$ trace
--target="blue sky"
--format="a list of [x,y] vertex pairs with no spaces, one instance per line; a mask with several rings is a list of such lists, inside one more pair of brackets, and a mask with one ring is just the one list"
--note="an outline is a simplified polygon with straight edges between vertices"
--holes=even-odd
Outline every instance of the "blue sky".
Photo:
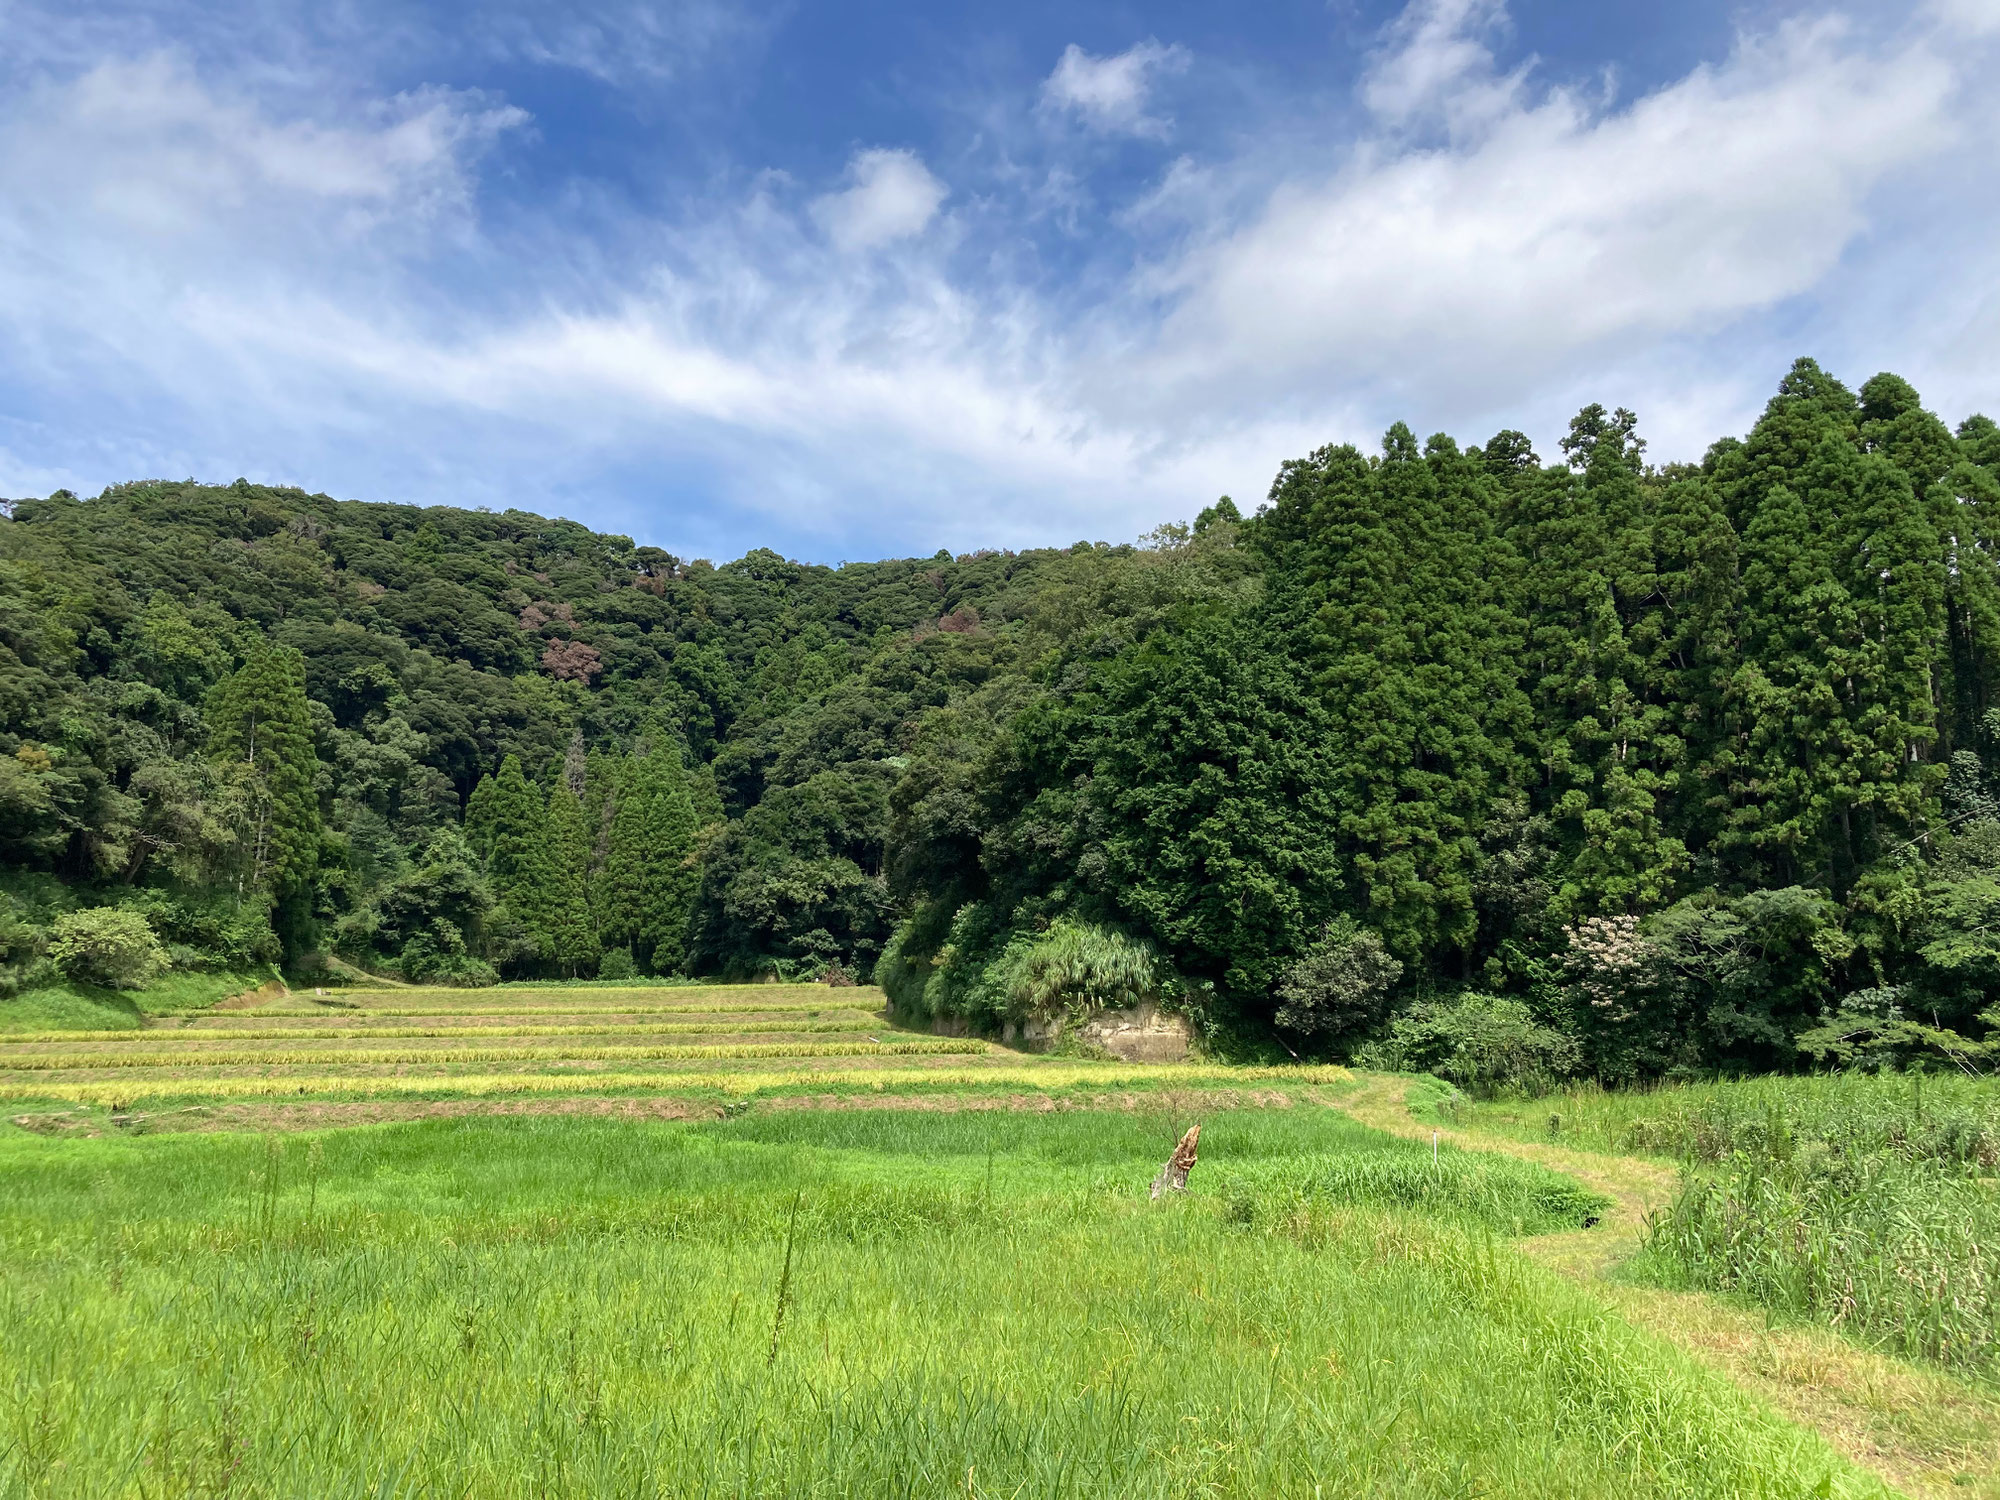
[[1333,440],[1372,445],[1392,419],[1473,442],[1517,425],[1546,451],[1588,400],[1634,407],[1656,458],[1696,457],[1712,437],[1746,427],[1793,356],[1809,352],[1851,380],[1895,368],[1950,421],[2000,402],[2000,59],[2000,0],[1929,0],[1914,6],[1451,0],[973,6],[526,0],[455,9],[359,0],[0,5],[0,495],[156,476],[296,483],[344,497],[537,509],[718,560],[759,544],[820,561],[1134,536],[1226,492],[1254,502],[1281,460]]

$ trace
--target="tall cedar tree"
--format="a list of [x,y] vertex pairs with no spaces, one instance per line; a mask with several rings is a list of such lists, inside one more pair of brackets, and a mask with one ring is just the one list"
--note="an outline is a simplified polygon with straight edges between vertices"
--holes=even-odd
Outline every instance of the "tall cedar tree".
[[321,832],[320,812],[315,791],[316,761],[303,655],[289,647],[259,646],[239,670],[219,682],[209,695],[206,714],[212,754],[228,768],[242,795],[238,894],[265,890],[282,901],[299,898],[311,885],[318,866]]
[[1743,650],[1730,696],[1736,734],[1723,847],[1751,854],[1757,883],[1824,885],[1844,895],[1862,867],[1925,824],[1945,771],[1937,760],[1946,583],[1942,544],[1906,473],[1861,445],[1859,401],[1811,361],[1797,363],[1744,445],[1719,466],[1743,532]]
[[1496,605],[1494,579],[1510,572],[1493,531],[1492,494],[1479,465],[1439,438],[1422,454],[1410,430],[1399,423],[1384,437],[1385,455],[1373,464],[1351,447],[1328,448],[1283,468],[1271,496],[1283,567],[1273,598],[1294,611],[1297,644],[1328,718],[1339,845],[1357,879],[1347,898],[1360,922],[1377,930],[1400,956],[1421,961],[1469,948],[1476,929],[1472,887],[1478,832],[1511,770],[1522,705],[1510,671],[1512,623]]
[[483,855],[494,894],[529,935],[537,954],[545,958],[552,956],[551,872],[543,800],[526,778],[518,758],[506,756],[482,808],[480,842],[484,843]]
[[690,919],[699,875],[692,860],[696,820],[679,746],[671,741],[654,745],[647,754],[628,758],[619,768],[610,797],[613,805],[605,857],[598,876],[600,934],[606,946],[630,946],[635,957],[653,973],[675,973],[685,962]]
[[544,819],[545,841],[542,868],[545,884],[539,905],[544,917],[544,957],[573,977],[595,965],[599,949],[586,892],[590,847],[582,806],[566,778],[558,780],[549,793]]

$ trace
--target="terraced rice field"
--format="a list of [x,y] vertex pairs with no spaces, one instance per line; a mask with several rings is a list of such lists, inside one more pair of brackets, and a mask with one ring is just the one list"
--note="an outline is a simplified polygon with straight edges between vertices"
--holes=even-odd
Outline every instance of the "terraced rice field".
[[[1115,1078],[1121,1087],[1205,1071],[1028,1055],[981,1040],[933,1036],[892,1026],[879,990],[803,985],[502,988],[479,991],[403,988],[287,995],[160,1021],[136,1031],[0,1033],[0,1101],[15,1105],[70,1105],[142,1114],[196,1101],[427,1099],[521,1095],[657,1095],[717,1099],[788,1090],[879,1092],[1017,1086],[1060,1089]],[[1232,1069],[1227,1082],[1240,1085],[1247,1075]]]

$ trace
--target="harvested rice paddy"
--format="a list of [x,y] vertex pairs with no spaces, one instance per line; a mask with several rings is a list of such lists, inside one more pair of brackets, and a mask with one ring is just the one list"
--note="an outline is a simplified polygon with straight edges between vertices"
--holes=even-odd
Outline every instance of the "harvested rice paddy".
[[879,990],[803,985],[592,987],[402,988],[249,997],[203,1012],[158,1019],[139,1030],[0,1033],[0,1102],[30,1126],[53,1107],[107,1111],[121,1129],[165,1127],[169,1112],[200,1101],[400,1100],[648,1094],[713,1103],[805,1089],[834,1094],[1018,1092],[1049,1100],[1093,1089],[1250,1088],[1280,1076],[1292,1088],[1344,1079],[1341,1069],[1253,1071],[1195,1065],[1132,1065],[1085,1057],[1037,1056],[980,1040],[899,1029],[888,1019]]

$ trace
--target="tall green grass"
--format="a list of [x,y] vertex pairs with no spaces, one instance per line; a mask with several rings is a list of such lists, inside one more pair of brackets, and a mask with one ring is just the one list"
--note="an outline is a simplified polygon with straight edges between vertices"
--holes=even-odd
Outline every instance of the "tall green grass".
[[0,1000],[0,1033],[54,1033],[99,1030],[126,1031],[141,1028],[150,1017],[179,1015],[205,1008],[224,998],[254,989],[276,977],[274,971],[256,970],[231,973],[176,972],[163,975],[141,991],[122,991],[68,981]]
[[1931,1162],[1908,1163],[1883,1154],[1837,1155],[1818,1143],[1782,1158],[1741,1154],[1721,1168],[1694,1172],[1650,1226],[1642,1263],[1667,1285],[1741,1294],[1780,1314],[1825,1323],[1881,1347],[1967,1370],[1990,1371],[2000,1362],[2000,1201],[1987,1184]]
[[1677,1157],[1684,1168],[1676,1196],[1651,1220],[1637,1271],[1664,1285],[1740,1295],[1779,1315],[1827,1324],[1874,1346],[1977,1373],[2000,1372],[2000,1206],[1991,1175],[2000,1159],[2000,1086],[1960,1076],[1845,1075],[1813,1078],[1766,1078],[1618,1093],[1578,1089],[1522,1104],[1460,1106],[1459,1118],[1476,1126],[1598,1149]]
[[[157,1494],[775,1496],[1777,1496],[1882,1494],[1820,1446],[1503,1247],[1511,1217],[1438,1217],[1341,1201],[1342,1162],[1363,1158],[1456,1176],[1462,1158],[1371,1136],[1327,1110],[1212,1117],[1188,1198],[1148,1203],[1144,1189],[1180,1120],[1158,1116],[751,1115],[702,1127],[523,1121],[404,1125],[275,1142],[232,1136],[60,1142],[0,1137],[0,1494],[56,1497]],[[1311,1181],[1325,1189],[1312,1218],[1231,1204]]]
[[1782,1156],[1798,1146],[1817,1142],[1837,1154],[1935,1162],[1963,1172],[1990,1173],[2000,1162],[2000,1083],[1957,1075],[1847,1074],[1815,1077],[1776,1076],[1625,1091],[1580,1087],[1524,1102],[1455,1105],[1456,1121],[1520,1137],[1560,1141],[1585,1148],[1716,1163],[1738,1154]]

